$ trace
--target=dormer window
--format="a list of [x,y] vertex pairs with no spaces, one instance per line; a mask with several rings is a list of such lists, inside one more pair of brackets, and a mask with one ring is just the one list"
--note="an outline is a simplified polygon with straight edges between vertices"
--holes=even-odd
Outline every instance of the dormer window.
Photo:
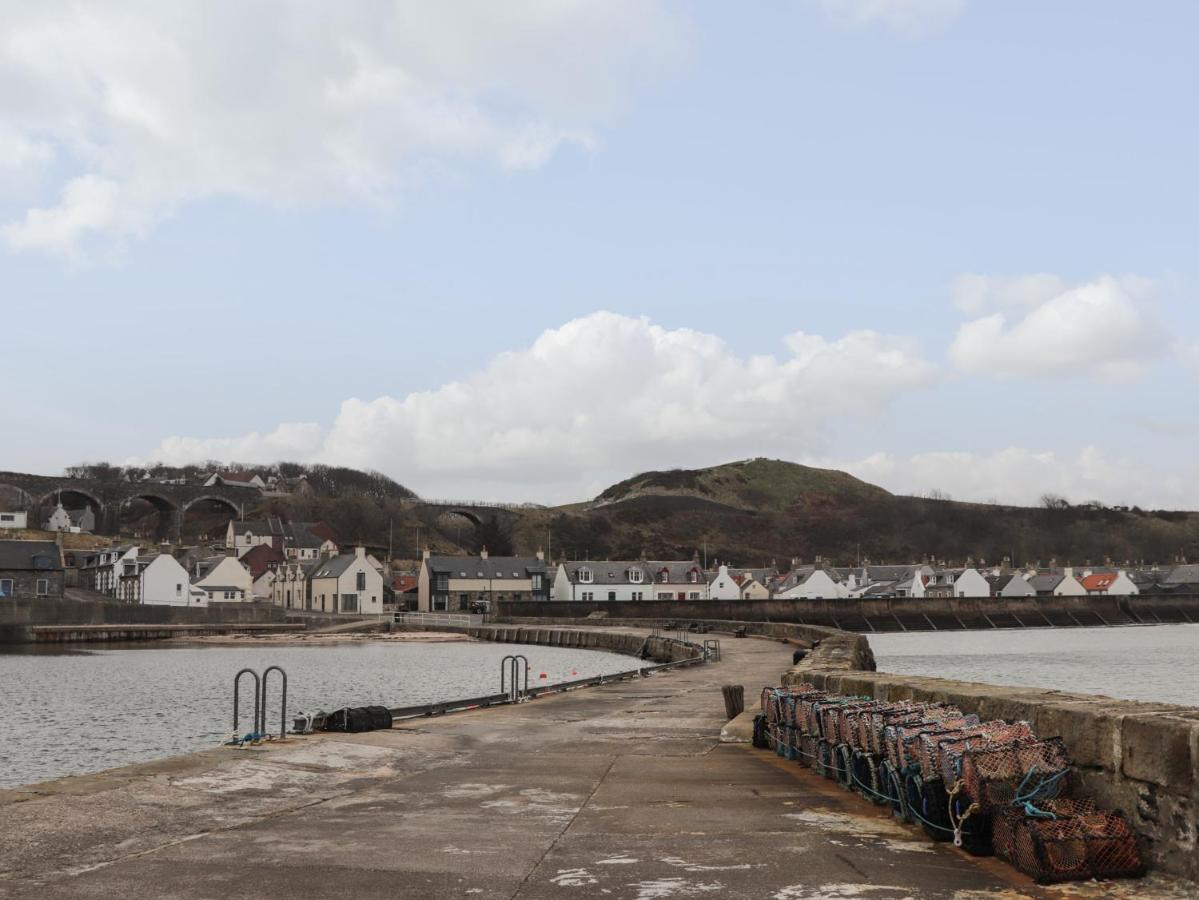
[[580,583],[588,584],[593,582],[593,571],[586,567],[581,567],[578,571],[578,576]]
[[642,583],[643,577],[643,572],[639,569],[634,568],[629,570],[628,576],[631,583]]
[[659,574],[660,582],[665,583],[669,582],[669,574],[667,570],[662,570]]
[[690,573],[690,580],[693,584],[698,582],[698,571],[693,569]]

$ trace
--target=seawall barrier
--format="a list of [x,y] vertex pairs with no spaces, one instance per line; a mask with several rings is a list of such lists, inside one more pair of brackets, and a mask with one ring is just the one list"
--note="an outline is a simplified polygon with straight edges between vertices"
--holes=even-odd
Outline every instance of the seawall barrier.
[[[115,626],[223,626],[275,625],[281,628],[291,622],[296,629],[311,628],[329,622],[344,621],[344,617],[302,614],[266,603],[232,603],[198,607],[146,605],[109,600],[80,600],[65,598],[28,600],[9,600],[0,602],[0,644],[28,643],[38,641],[37,628],[64,628],[68,626],[87,626],[78,634],[97,634],[101,625],[115,632]],[[144,639],[154,634],[152,629],[128,629],[129,639]]]
[[1071,627],[1140,624],[1199,623],[1199,595],[1164,595],[1003,598],[882,598],[810,600],[721,600],[577,601],[532,601],[500,603],[497,612],[503,618],[585,617],[596,611],[613,618],[723,620],[750,622],[780,622],[820,626],[861,633],[1041,627]]

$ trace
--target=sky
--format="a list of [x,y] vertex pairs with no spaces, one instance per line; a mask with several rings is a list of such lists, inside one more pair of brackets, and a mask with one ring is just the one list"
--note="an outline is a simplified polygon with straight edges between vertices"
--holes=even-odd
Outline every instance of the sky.
[[0,407],[6,427],[0,469],[53,473],[78,462],[319,461],[381,470],[424,496],[559,503],[587,498],[631,473],[764,456],[844,469],[896,492],[1033,504],[1044,494],[1146,507],[1199,508],[1199,329],[1197,227],[1199,120],[1193,115],[1199,5],[1068,0],[818,0],[758,5],[643,1],[420,4],[357,0],[299,7],[276,0],[112,0],[104,5],[0,0]]

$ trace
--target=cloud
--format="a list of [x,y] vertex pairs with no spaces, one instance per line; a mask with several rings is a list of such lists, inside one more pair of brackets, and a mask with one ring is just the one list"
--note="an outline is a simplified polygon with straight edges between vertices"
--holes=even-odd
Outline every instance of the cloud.
[[965,5],[965,0],[813,0],[829,20],[844,27],[858,28],[879,25],[901,34],[914,37],[934,32],[944,27],[961,13]]
[[594,128],[612,115],[639,84],[677,66],[688,54],[690,24],[663,4],[638,0],[537,2],[380,3],[356,0],[327,4],[287,4],[274,0],[221,0],[191,5],[132,0],[87,4],[47,0],[36,4],[4,3],[0,26],[0,123],[0,167],[35,169],[59,179],[43,184],[44,199],[11,216],[0,232],[13,249],[69,252],[93,235],[127,237],[143,234],[188,201],[222,195],[284,208],[324,204],[385,206],[432,171],[481,165],[516,171],[541,166],[564,145],[595,146]]
[[228,438],[168,438],[146,458],[176,464],[212,458],[260,463],[292,458],[380,469],[425,494],[474,492],[491,498],[580,500],[580,481],[670,465],[707,465],[714,459],[758,455],[772,448],[785,455],[812,444],[822,428],[842,416],[877,413],[899,395],[929,386],[937,372],[909,340],[862,330],[834,340],[799,332],[784,337],[785,355],[739,356],[717,336],[687,329],[667,329],[640,318],[598,312],[543,332],[529,348],[498,354],[483,370],[430,391],[344,402],[331,427],[323,433],[309,425],[285,425],[270,433]]
[[1139,505],[1166,508],[1194,508],[1199,505],[1199,493],[1195,478],[1159,472],[1129,459],[1110,459],[1099,449],[1090,445],[1074,455],[1035,451],[1019,447],[1010,447],[987,454],[963,452],[927,452],[903,458],[880,452],[856,461],[822,461],[818,463],[839,468],[898,493],[922,495],[934,491],[947,492],[953,499],[1035,506],[1046,493],[1064,496],[1076,503],[1097,500],[1114,505]]
[[1014,279],[972,275],[957,279],[952,292],[957,306],[981,312],[993,307],[1001,310],[961,324],[947,354],[955,366],[966,373],[998,376],[1132,378],[1140,375],[1161,353],[1160,334],[1147,306],[1155,284],[1146,278],[1104,276],[1087,283],[1067,287],[1053,276],[1039,275]]

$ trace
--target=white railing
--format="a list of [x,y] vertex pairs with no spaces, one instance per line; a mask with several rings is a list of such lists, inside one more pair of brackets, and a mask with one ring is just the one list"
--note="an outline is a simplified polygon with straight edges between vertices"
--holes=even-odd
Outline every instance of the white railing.
[[481,615],[461,614],[407,612],[396,612],[395,617],[396,624],[408,624],[430,626],[444,626],[471,627],[483,624],[484,617]]

